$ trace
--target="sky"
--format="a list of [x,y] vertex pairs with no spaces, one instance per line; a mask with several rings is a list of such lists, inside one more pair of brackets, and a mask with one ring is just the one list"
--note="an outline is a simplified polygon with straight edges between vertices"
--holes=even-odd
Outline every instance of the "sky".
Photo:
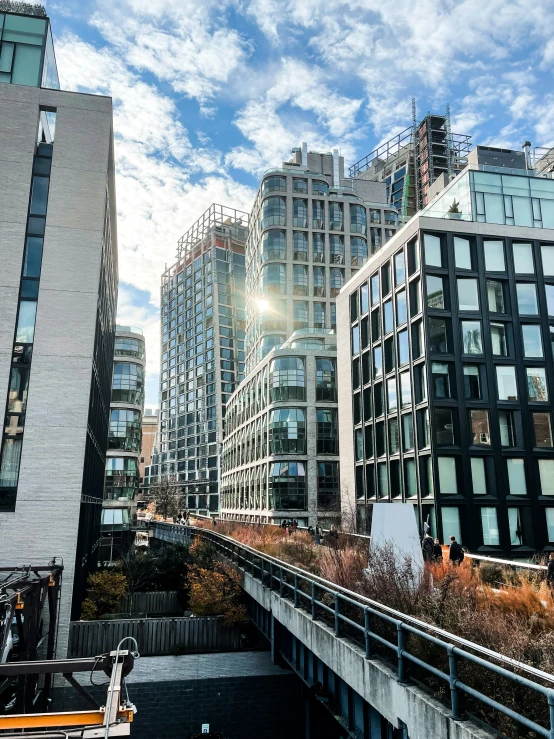
[[471,134],[473,143],[519,149],[526,139],[536,146],[554,146],[554,37],[554,0],[259,0],[45,0],[51,20],[61,88],[113,97],[120,276],[118,322],[142,327],[147,341],[147,407],[158,406],[160,277],[165,268],[175,263],[177,240],[213,202],[249,211],[263,172],[289,157],[290,149],[306,140],[310,150],[340,149],[348,166],[411,124],[411,98],[416,97],[418,118],[430,111],[442,114],[450,103],[453,132]]

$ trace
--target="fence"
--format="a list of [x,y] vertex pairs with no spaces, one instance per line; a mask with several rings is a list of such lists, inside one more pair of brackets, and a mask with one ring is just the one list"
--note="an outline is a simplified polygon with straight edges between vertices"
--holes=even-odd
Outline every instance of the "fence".
[[122,598],[119,605],[119,613],[140,614],[175,614],[182,613],[183,609],[179,602],[178,595],[178,591],[161,591],[159,592],[140,592],[133,595]]
[[196,653],[232,651],[240,648],[240,633],[238,628],[225,628],[218,617],[184,617],[180,618],[136,619],[123,619],[100,621],[88,621],[70,622],[68,655],[70,658],[95,656],[114,650],[123,637],[134,637],[137,641],[141,656],[168,655],[179,653]]
[[[450,693],[452,719],[462,718],[461,702],[463,695],[473,700],[474,712],[488,720],[487,711],[492,710],[546,739],[554,739],[554,676],[539,669],[525,664],[398,611],[308,572],[263,553],[228,537],[209,530],[161,524],[155,524],[154,536],[175,541],[184,536],[201,537],[211,542],[219,554],[261,582],[264,586],[309,612],[313,621],[324,621],[333,627],[337,638],[348,635],[357,637],[365,647],[366,659],[372,659],[383,649],[394,660],[399,682],[407,682],[409,665],[419,668],[423,681],[432,677],[437,685],[443,684]],[[488,684],[496,682],[502,689],[496,700],[480,690],[480,680],[473,687],[460,678],[472,681],[468,666],[472,666],[488,676]],[[505,703],[511,702],[503,692],[509,688],[512,697],[519,694],[521,709],[516,710]],[[532,706],[523,703],[523,689],[534,695]],[[425,646],[418,657],[409,648],[418,646],[416,640]]]

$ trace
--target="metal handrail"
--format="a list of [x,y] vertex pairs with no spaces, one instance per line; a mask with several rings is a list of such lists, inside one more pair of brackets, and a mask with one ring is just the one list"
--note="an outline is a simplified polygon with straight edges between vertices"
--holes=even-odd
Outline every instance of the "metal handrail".
[[[276,582],[280,597],[293,596],[294,607],[299,607],[300,597],[309,602],[313,621],[317,620],[318,611],[325,611],[334,617],[335,636],[341,639],[341,625],[345,623],[364,634],[366,659],[372,659],[372,643],[377,642],[397,654],[397,678],[401,683],[406,681],[406,661],[410,661],[436,677],[450,684],[452,719],[461,719],[460,699],[463,692],[547,739],[554,739],[554,690],[496,664],[491,659],[554,685],[554,676],[421,621],[299,568],[250,547],[222,534],[196,527],[165,524],[180,532],[200,536],[217,545],[224,555],[240,567],[242,558],[243,569],[262,582],[269,577],[270,590],[274,589]],[[549,706],[550,730],[540,725],[459,680],[458,667],[460,659],[470,662],[523,687],[533,690],[546,698]],[[412,634],[446,650],[449,666],[448,674],[409,653],[405,646],[405,634]],[[396,626],[397,636],[396,642],[391,642],[370,628],[374,617]],[[364,626],[341,614],[341,603],[361,609],[364,616]],[[334,609],[317,598],[318,588],[334,598]],[[299,589],[299,581],[309,584],[311,594]],[[294,585],[283,579],[283,573],[294,576]],[[488,658],[483,660],[476,652]]]

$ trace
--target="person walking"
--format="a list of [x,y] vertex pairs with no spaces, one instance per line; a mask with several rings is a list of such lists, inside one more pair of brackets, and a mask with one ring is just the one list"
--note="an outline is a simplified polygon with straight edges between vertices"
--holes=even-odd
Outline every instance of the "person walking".
[[423,557],[425,562],[432,562],[434,557],[434,545],[432,537],[426,532],[423,539],[422,546]]
[[547,584],[550,588],[554,589],[554,552],[550,552],[547,568]]
[[438,563],[442,563],[443,555],[442,547],[438,538],[435,538],[434,543],[433,549],[433,553],[434,561]]
[[456,540],[455,536],[451,535],[450,540],[449,560],[456,566],[460,564],[463,560],[465,555],[463,550],[460,544]]
[[316,545],[320,545],[323,537],[323,532],[322,528],[319,523],[316,524],[315,535],[315,543]]
[[336,548],[338,544],[338,532],[335,525],[331,525],[328,535],[329,545],[329,546],[334,547]]

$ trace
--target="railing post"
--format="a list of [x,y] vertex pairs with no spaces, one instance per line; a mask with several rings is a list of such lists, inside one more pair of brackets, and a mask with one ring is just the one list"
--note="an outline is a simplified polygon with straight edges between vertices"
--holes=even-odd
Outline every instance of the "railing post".
[[[457,687],[458,673],[458,666],[456,654],[452,645],[447,645],[447,651],[449,662],[449,679],[451,695],[451,705],[452,719],[456,720],[461,719],[460,698],[460,692]],[[552,718],[552,706],[551,708],[551,720]]]
[[269,565],[269,572],[270,586],[270,590],[273,590],[274,579],[273,572],[273,564],[270,560]]
[[298,606],[298,576],[296,573],[294,576],[294,607],[297,608]]
[[316,620],[317,616],[316,597],[316,586],[314,581],[312,581],[311,596],[311,602],[312,620]]
[[554,690],[550,690],[548,693],[548,700],[550,719],[550,739],[554,739]]
[[366,608],[364,614],[364,624],[365,646],[365,653],[366,659],[372,659],[372,651],[371,638],[370,634],[371,626],[370,612],[368,608]]
[[279,569],[280,573],[279,578],[279,595],[282,599],[283,595],[283,571],[281,566]]
[[264,561],[263,556],[260,560],[260,579],[263,586],[265,586],[264,581]]
[[340,597],[338,593],[335,593],[335,636],[340,639],[340,616],[339,618]]
[[405,636],[403,628],[403,624],[401,622],[397,622],[397,656],[398,660],[397,677],[398,682],[405,682],[405,664],[404,660],[403,653],[405,646]]

